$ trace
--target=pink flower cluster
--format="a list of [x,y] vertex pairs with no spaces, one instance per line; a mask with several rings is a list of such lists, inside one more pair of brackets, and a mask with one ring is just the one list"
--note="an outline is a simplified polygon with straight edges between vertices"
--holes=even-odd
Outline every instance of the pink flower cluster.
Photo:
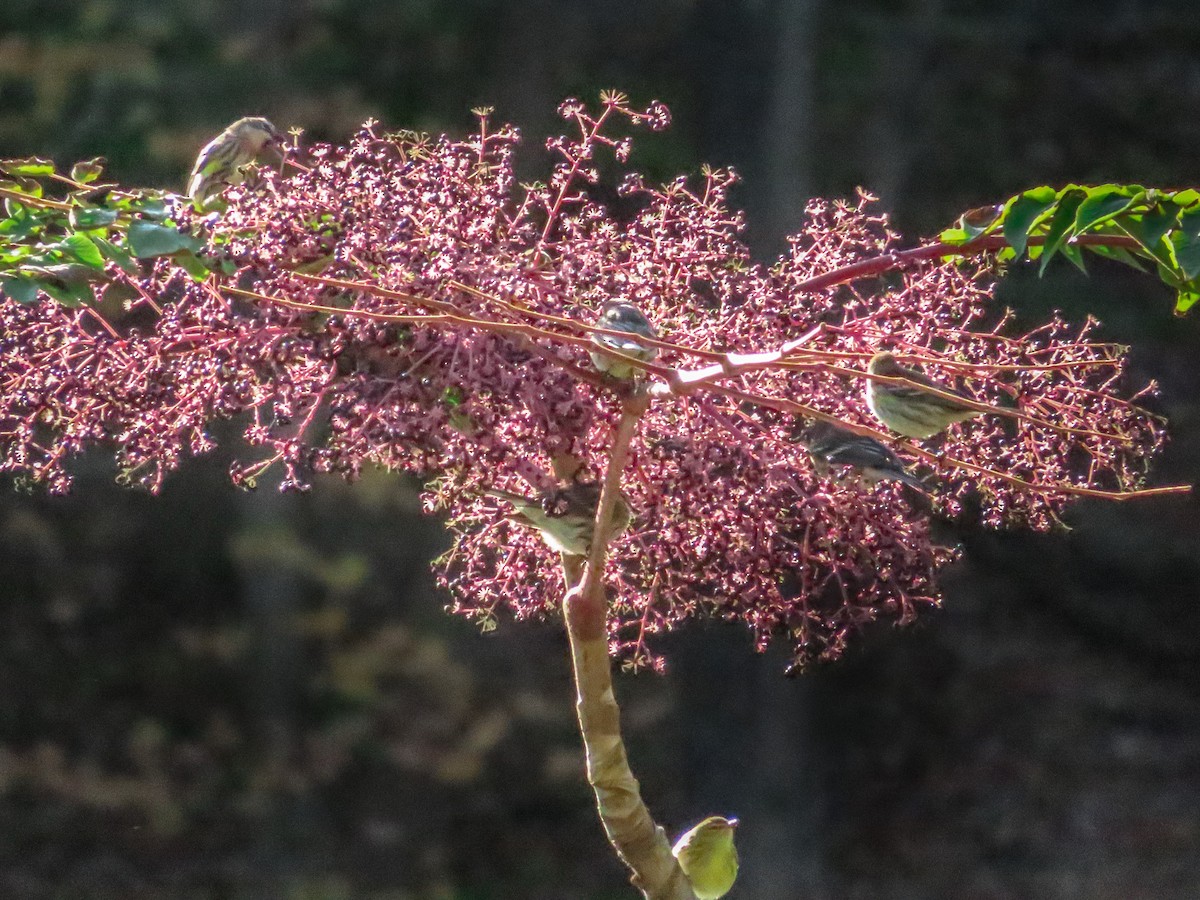
[[1013,407],[1028,417],[986,416],[953,429],[920,460],[898,451],[938,483],[935,505],[953,516],[969,501],[989,525],[1048,527],[1070,496],[1054,485],[1133,489],[1163,437],[1160,424],[1129,401],[1120,348],[1090,340],[1090,330],[1056,320],[1025,335],[1009,335],[1005,316],[992,308],[985,271],[947,262],[919,264],[878,283],[806,289],[807,280],[896,248],[898,240],[864,195],[853,203],[813,202],[787,256],[771,269],[754,261],[739,239],[741,216],[725,204],[733,173],[715,170],[657,188],[620,173],[621,213],[597,189],[601,166],[624,166],[631,142],[609,134],[616,123],[665,127],[670,117],[660,104],[638,112],[614,94],[595,113],[570,100],[560,110],[578,133],[548,142],[557,159],[545,185],[516,185],[511,164],[518,133],[488,126],[464,140],[383,133],[370,122],[347,147],[311,146],[300,171],[270,174],[230,194],[230,208],[217,220],[184,223],[210,232],[210,249],[234,274],[200,283],[166,260],[138,279],[112,273],[134,296],[121,315],[94,311],[0,301],[0,468],[66,491],[72,458],[94,444],[114,448],[123,477],[154,490],[185,455],[208,451],[215,420],[239,420],[249,447],[232,472],[247,485],[277,464],[286,488],[302,488],[315,472],[353,477],[367,464],[429,477],[428,508],[446,512],[457,540],[437,566],[454,611],[489,625],[504,613],[523,618],[555,615],[562,593],[557,559],[532,531],[508,520],[486,486],[524,492],[553,484],[554,461],[574,460],[582,478],[603,478],[622,389],[594,375],[584,339],[602,304],[618,298],[638,305],[668,344],[657,362],[687,370],[712,362],[687,350],[746,353],[771,350],[808,333],[810,341],[779,365],[748,368],[681,393],[657,395],[639,424],[623,484],[635,517],[609,556],[612,650],[634,665],[659,665],[651,637],[694,617],[745,621],[761,646],[777,635],[791,641],[798,662],[839,655],[850,636],[871,620],[905,621],[938,600],[936,573],[955,553],[930,541],[929,510],[891,482],[872,487],[817,476],[796,436],[795,403],[874,428],[855,370],[881,345],[927,361],[926,370],[983,400]]

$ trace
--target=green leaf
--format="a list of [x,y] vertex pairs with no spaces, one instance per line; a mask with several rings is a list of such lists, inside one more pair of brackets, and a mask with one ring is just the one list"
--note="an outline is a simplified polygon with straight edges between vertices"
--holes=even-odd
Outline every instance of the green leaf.
[[52,161],[36,157],[0,160],[0,171],[17,176],[26,176],[35,177],[53,175],[55,171],[55,167]]
[[114,261],[128,274],[137,274],[139,269],[133,257],[125,248],[102,237],[94,237],[93,240],[105,258]]
[[18,244],[0,243],[0,262],[5,263],[17,263],[23,261],[33,253],[32,247],[24,244]]
[[141,213],[145,218],[159,220],[165,219],[169,211],[164,200],[157,196],[140,196],[132,199],[130,208]]
[[1195,189],[1187,189],[1173,192],[1171,196],[1176,205],[1186,208],[1196,205],[1200,202],[1200,192]]
[[1070,234],[1076,212],[1086,196],[1086,191],[1072,186],[1063,191],[1051,219],[1046,235],[1039,267],[1039,275],[1043,274],[1050,261]]
[[103,172],[105,161],[104,157],[97,157],[92,159],[78,162],[72,167],[70,177],[75,181],[86,184],[97,180]]
[[1075,216],[1074,233],[1080,234],[1113,217],[1122,211],[1130,207],[1133,202],[1129,189],[1113,185],[1104,185],[1090,190],[1088,196],[1079,206]]
[[190,251],[181,251],[173,256],[173,260],[190,275],[193,280],[200,282],[206,279],[212,272],[203,260]]
[[1185,315],[1200,299],[1200,292],[1194,289],[1182,289],[1178,291],[1177,300],[1174,311],[1176,315]]
[[1200,237],[1181,232],[1176,234],[1174,252],[1176,263],[1183,273],[1186,279],[1190,281],[1200,274]]
[[[0,181],[0,187],[9,192],[20,194],[36,199],[44,196],[44,188],[41,182],[34,179],[16,176],[13,180]],[[13,197],[6,197],[6,205],[16,202]]]
[[1182,213],[1179,218],[1179,229],[1181,233],[1190,238],[1200,237],[1200,209],[1191,209]]
[[115,223],[120,213],[116,210],[104,207],[74,207],[69,214],[69,221],[72,227],[78,230],[87,231],[105,228]]
[[104,259],[97,245],[85,234],[75,233],[66,238],[61,244],[64,254],[94,269],[103,269]]
[[1062,245],[1060,250],[1061,254],[1076,266],[1082,273],[1087,274],[1087,271],[1083,259],[1081,246],[1068,242]]
[[36,301],[38,294],[38,286],[36,282],[30,279],[18,277],[0,279],[0,294],[12,299],[19,303],[28,305]]
[[1116,246],[1093,245],[1087,248],[1097,255],[1115,260],[1138,270],[1144,273],[1148,273],[1148,269],[1138,257],[1124,247]]
[[938,240],[943,243],[954,245],[963,244],[967,242],[970,238],[964,229],[957,227],[954,227],[943,230],[938,236]]
[[1172,228],[1180,213],[1180,209],[1173,204],[1168,203],[1147,211],[1139,217],[1123,216],[1118,219],[1118,224],[1140,243],[1147,252],[1154,253],[1164,235]]
[[184,250],[196,251],[203,247],[203,241],[182,232],[175,228],[139,219],[131,224],[128,231],[128,244],[134,256],[142,259],[169,255]]
[[1019,258],[1025,251],[1029,230],[1037,219],[1052,206],[1056,195],[1054,189],[1048,186],[1043,186],[1025,191],[1011,202],[1004,217],[1003,234],[1005,239],[1013,249],[1015,256]]
[[20,241],[42,230],[45,226],[41,219],[30,212],[29,208],[20,204],[14,204],[15,208],[7,219],[0,220],[0,235],[6,236],[8,240],[15,242]]
[[93,299],[93,295],[89,284],[85,282],[65,282],[41,281],[37,284],[45,293],[62,305],[73,308],[81,306]]

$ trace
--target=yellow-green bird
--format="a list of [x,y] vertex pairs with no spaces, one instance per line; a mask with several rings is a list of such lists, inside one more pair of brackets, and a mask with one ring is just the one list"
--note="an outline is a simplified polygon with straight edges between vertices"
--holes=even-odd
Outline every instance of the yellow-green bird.
[[200,151],[188,182],[188,195],[198,209],[204,209],[229,186],[240,184],[244,181],[243,167],[253,162],[268,148],[282,148],[284,137],[269,120],[261,117],[243,117],[232,124],[214,138]]
[[[930,437],[957,423],[982,415],[983,411],[961,402],[971,400],[966,395],[915,370],[901,366],[890,352],[882,351],[874,354],[867,368],[868,374],[903,379],[902,383],[888,383],[867,379],[865,393],[868,406],[877,419],[893,431],[910,438],[923,439]],[[933,393],[930,389],[942,392],[945,396]]]
[[735,818],[710,816],[682,835],[675,844],[672,851],[692,886],[693,892],[699,900],[716,900],[726,894],[732,887],[737,877],[739,864],[733,836],[739,821]]
[[[563,554],[573,556],[587,556],[590,551],[601,488],[599,482],[576,482],[567,486],[544,492],[537,498],[531,498],[507,491],[495,489],[486,490],[487,495],[506,501],[512,506],[511,520],[536,529],[549,547]],[[611,540],[625,531],[631,520],[631,510],[625,497],[619,494],[615,503],[606,537]]]

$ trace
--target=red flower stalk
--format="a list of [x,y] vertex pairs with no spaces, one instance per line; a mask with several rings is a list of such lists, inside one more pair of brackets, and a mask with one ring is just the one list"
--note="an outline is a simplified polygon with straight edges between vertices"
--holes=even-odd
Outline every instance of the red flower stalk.
[[987,525],[1049,528],[1073,493],[1136,491],[1164,437],[1160,422],[1132,402],[1122,348],[1093,340],[1094,322],[1075,327],[1058,318],[1026,334],[1012,334],[1008,317],[992,308],[988,262],[918,261],[869,288],[824,276],[898,248],[898,239],[864,193],[853,203],[813,201],[787,256],[771,269],[755,262],[739,239],[742,217],[725,204],[734,173],[718,169],[656,189],[627,174],[619,202],[601,202],[597,156],[607,148],[623,166],[632,145],[608,132],[617,121],[664,128],[670,117],[660,104],[640,113],[612,94],[595,115],[573,100],[560,108],[579,133],[548,142],[557,159],[546,185],[517,186],[511,165],[517,132],[488,126],[464,140],[383,134],[370,122],[347,147],[314,146],[305,170],[232,189],[228,211],[216,221],[179,218],[204,234],[232,276],[199,282],[167,260],[138,277],[111,273],[135,298],[116,316],[99,287],[97,310],[0,301],[0,466],[63,492],[70,485],[70,459],[94,444],[115,448],[123,477],[155,490],[184,455],[209,451],[213,421],[238,417],[254,457],[234,466],[234,480],[250,485],[273,463],[283,467],[283,488],[303,488],[314,471],[355,477],[365,463],[431,477],[427,506],[446,511],[457,541],[437,567],[455,611],[489,624],[504,612],[524,619],[552,614],[559,608],[557,561],[532,530],[511,523],[485,487],[532,493],[557,477],[602,478],[628,387],[603,379],[588,362],[588,329],[606,300],[633,302],[651,319],[662,342],[648,376],[656,386],[630,446],[622,486],[634,512],[633,525],[612,545],[608,569],[610,649],[634,665],[657,664],[650,639],[693,616],[745,621],[760,644],[785,634],[800,661],[840,654],[848,638],[870,620],[904,621],[938,600],[937,570],[955,555],[930,539],[929,511],[892,482],[872,487],[818,476],[796,436],[799,412],[831,417],[884,439],[863,401],[865,361],[882,346],[977,400],[1009,409],[959,425],[926,445],[895,441],[897,452],[931,480],[938,511],[957,516],[968,501]]

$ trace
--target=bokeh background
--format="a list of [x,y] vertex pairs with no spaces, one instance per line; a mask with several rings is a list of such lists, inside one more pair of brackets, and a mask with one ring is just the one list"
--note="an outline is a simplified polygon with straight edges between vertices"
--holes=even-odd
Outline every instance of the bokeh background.
[[[0,484],[0,897],[348,900],[630,897],[624,873],[605,845],[583,777],[563,637],[554,625],[511,625],[486,635],[444,614],[427,563],[447,542],[438,522],[420,517],[416,484],[378,472],[352,486],[325,480],[306,496],[236,493],[221,455],[188,464],[157,498],[116,488],[108,459],[86,459],[72,498],[20,495]],[[959,212],[1039,183],[1119,180],[1178,187],[1200,183],[1200,20],[1193,0],[616,0],[123,0],[4,0],[0,5],[0,155],[106,156],[119,179],[179,188],[198,147],[234,117],[255,112],[334,140],[373,116],[394,127],[463,133],[483,103],[524,130],[524,172],[536,178],[559,99],[612,87],[672,105],[674,128],[638,142],[633,163],[662,180],[710,163],[735,166],[747,179],[734,199],[748,211],[747,239],[762,260],[775,257],[810,195],[847,196],[860,184],[878,194],[912,242],[950,222]],[[621,676],[618,684],[634,766],[653,811],[675,831],[714,811],[739,814],[744,868],[736,900],[815,898],[1194,898],[1200,893],[1200,509],[1195,499],[1072,508],[1069,532],[1047,536],[961,532],[967,555],[948,575],[945,607],[906,629],[871,633],[841,662],[786,680],[783,653],[755,654],[743,630],[713,625],[671,636],[668,675]],[[1158,481],[1200,480],[1200,314],[1173,320],[1168,293],[1150,278],[1096,264],[1089,279],[1062,263],[1042,281],[1019,269],[1001,285],[1000,299],[1031,321],[1055,308],[1103,319],[1108,337],[1132,344],[1137,378],[1160,380],[1175,436],[1155,475]]]

